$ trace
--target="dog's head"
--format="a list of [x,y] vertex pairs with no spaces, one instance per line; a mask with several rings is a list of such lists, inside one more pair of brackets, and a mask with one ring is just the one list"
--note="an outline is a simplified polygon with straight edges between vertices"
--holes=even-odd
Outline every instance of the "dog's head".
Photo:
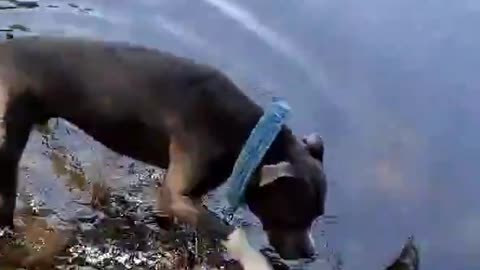
[[250,209],[260,220],[271,244],[284,260],[311,259],[315,254],[315,249],[311,233],[312,222],[323,214],[326,194],[326,179],[323,169],[323,158],[324,146],[321,137],[315,133],[303,138],[302,142],[295,140],[288,144],[286,153],[289,159],[274,164],[264,165],[259,168],[259,175],[258,185],[247,194],[247,203]]

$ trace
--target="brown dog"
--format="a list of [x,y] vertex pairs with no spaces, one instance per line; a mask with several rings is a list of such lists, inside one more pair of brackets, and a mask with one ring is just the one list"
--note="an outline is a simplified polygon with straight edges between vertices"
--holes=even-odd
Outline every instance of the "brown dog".
[[[240,151],[250,132],[264,111],[246,96],[223,74],[214,68],[166,53],[124,43],[47,37],[30,37],[11,40],[0,44],[0,116],[2,120],[0,131],[0,225],[13,227],[18,163],[33,126],[53,118],[62,118],[76,125],[97,140],[118,153],[167,169],[167,176],[160,198],[163,212],[223,240],[230,254],[241,262],[246,269],[269,269],[268,265],[262,255],[250,247],[242,230],[227,225],[200,204],[200,197],[226,180]],[[246,203],[262,223],[271,244],[283,259],[310,258],[315,253],[310,234],[311,223],[324,212],[326,182],[323,170],[323,143],[318,135],[311,135],[300,142],[285,125],[259,166],[246,191]]]

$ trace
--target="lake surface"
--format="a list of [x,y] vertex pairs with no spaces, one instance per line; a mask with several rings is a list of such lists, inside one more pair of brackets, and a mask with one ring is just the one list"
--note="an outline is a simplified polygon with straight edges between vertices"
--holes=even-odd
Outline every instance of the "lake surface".
[[[480,264],[480,199],[477,194],[480,187],[480,112],[479,99],[480,41],[477,28],[480,23],[480,2],[471,0],[446,1],[316,0],[287,1],[283,0],[197,0],[75,1],[41,1],[36,8],[9,8],[10,2],[0,0],[0,28],[13,28],[13,35],[43,34],[93,37],[111,40],[125,40],[166,50],[211,64],[225,71],[259,103],[264,104],[273,96],[286,97],[293,108],[294,114],[290,124],[299,135],[318,130],[326,142],[326,166],[329,182],[326,217],[317,223],[315,237],[322,253],[320,259],[311,269],[331,269],[340,260],[343,269],[382,269],[394,258],[409,235],[413,235],[420,249],[421,269],[476,269]],[[45,135],[33,133],[22,163],[20,193],[29,195],[54,217],[65,220],[92,214],[80,202],[89,198],[90,194],[82,181],[94,179],[107,180],[114,189],[134,194],[131,183],[137,181],[146,169],[140,163],[133,172],[128,159],[115,155],[71,127],[61,123],[55,130],[54,148],[45,143]],[[69,164],[60,162],[54,153],[61,151],[61,160],[68,156]],[[77,166],[81,168],[84,176],[76,177]]]

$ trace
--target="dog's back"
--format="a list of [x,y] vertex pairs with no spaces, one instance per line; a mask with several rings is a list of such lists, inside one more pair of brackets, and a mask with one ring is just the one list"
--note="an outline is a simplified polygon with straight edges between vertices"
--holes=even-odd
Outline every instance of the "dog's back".
[[[217,70],[209,66],[196,63],[192,60],[154,49],[137,46],[122,42],[103,42],[77,38],[25,37],[8,41],[0,45],[0,59],[2,65],[9,64],[8,69],[12,69],[25,75],[21,79],[30,81],[32,88],[43,88],[37,90],[47,93],[55,91],[57,95],[77,95],[81,94],[85,95],[146,98],[164,97],[156,101],[163,107],[175,106],[176,111],[181,104],[189,102],[205,102],[199,98],[206,97],[212,99],[219,98],[224,102],[228,102],[230,98],[236,99],[234,103],[251,103],[226,77]],[[205,83],[210,83],[215,81],[225,87],[198,87]],[[127,103],[132,103],[130,98]]]
[[[240,146],[263,111],[245,95],[224,75],[214,68],[165,52],[121,42],[107,42],[74,38],[69,39],[49,37],[26,37],[8,41],[0,45],[0,70],[8,71],[8,85],[22,88],[17,91],[29,91],[43,106],[47,118],[60,117],[70,121],[98,139],[114,150],[137,156],[140,143],[148,143],[153,147],[158,144],[154,141],[166,141],[168,135],[186,127],[196,134],[207,133],[208,140],[215,140],[216,147]],[[130,139],[122,138],[123,130],[128,130]],[[112,135],[112,131],[117,131],[118,142]],[[150,161],[153,157],[146,157],[141,160]],[[126,140],[135,145],[129,146]]]

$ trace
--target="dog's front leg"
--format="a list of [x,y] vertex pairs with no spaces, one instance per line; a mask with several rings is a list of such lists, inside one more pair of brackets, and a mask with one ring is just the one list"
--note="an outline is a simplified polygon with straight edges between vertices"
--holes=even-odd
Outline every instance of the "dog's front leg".
[[245,270],[268,270],[272,269],[269,263],[264,256],[250,245],[244,231],[240,228],[235,228],[226,224],[214,214],[201,205],[200,200],[193,200],[187,196],[176,193],[172,195],[172,203],[171,205],[172,213],[180,222],[184,222],[194,226],[197,230],[221,240],[223,244],[232,258],[239,261]]
[[[5,99],[0,99],[0,188],[0,227],[8,227],[13,228],[13,219],[16,202],[17,174],[18,165],[24,149],[28,140],[31,129],[34,123],[33,118],[29,110],[28,103],[21,98],[7,103]],[[0,94],[2,94],[1,89],[0,87]]]
[[7,153],[6,146],[2,145],[0,148],[0,227],[8,227],[13,228],[13,219],[16,202],[16,193],[17,181],[16,177],[17,171],[17,163],[16,159]]
[[170,162],[167,174],[164,188],[167,188],[170,204],[170,211],[179,221],[189,224],[200,231],[221,240],[224,245],[227,249],[230,256],[234,259],[238,260],[246,270],[268,270],[272,269],[269,263],[261,253],[249,245],[245,232],[239,228],[235,228],[225,223],[213,213],[208,210],[203,206],[198,198],[190,198],[189,193],[192,185],[201,180],[202,173],[192,170],[194,162],[182,151],[173,142],[170,147]]

